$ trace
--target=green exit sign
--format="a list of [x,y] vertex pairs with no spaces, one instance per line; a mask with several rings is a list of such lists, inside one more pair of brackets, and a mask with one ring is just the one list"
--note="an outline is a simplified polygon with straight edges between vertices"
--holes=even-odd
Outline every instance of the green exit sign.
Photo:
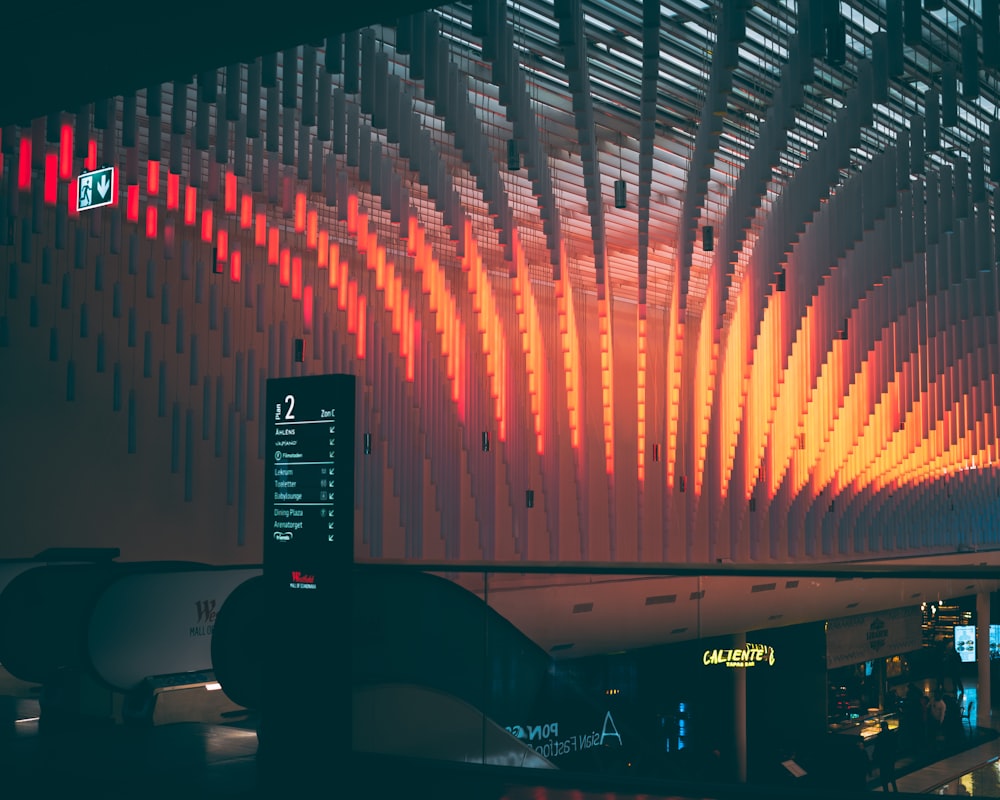
[[83,211],[113,204],[117,196],[118,187],[116,169],[111,166],[89,172],[81,173],[77,180],[77,211]]

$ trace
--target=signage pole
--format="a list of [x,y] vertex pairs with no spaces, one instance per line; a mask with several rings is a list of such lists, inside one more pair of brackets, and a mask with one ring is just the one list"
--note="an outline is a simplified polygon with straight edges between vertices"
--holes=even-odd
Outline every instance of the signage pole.
[[[733,669],[734,688],[734,739],[737,775],[737,781],[741,783],[747,783],[747,725],[746,696],[747,669]],[[747,645],[745,632],[733,635],[733,649],[746,649]]]
[[[977,651],[977,703],[975,725],[979,727],[992,728],[991,709],[991,664],[990,631],[991,593],[987,591],[981,591],[976,596],[976,633],[978,642]],[[965,703],[965,698],[960,699]]]

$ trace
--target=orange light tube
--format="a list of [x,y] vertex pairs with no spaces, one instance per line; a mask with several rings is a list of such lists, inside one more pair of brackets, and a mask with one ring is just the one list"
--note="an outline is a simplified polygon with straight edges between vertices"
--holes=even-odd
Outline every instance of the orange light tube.
[[302,192],[295,193],[294,208],[294,231],[300,233],[305,230],[306,222],[306,195]]
[[276,228],[269,228],[267,234],[267,257],[269,266],[279,266],[281,257],[280,242],[280,229]]
[[356,340],[356,357],[360,360],[364,360],[366,356],[367,322],[367,298],[363,295],[359,295],[357,301],[357,324],[358,330]]
[[305,333],[311,333],[313,329],[314,315],[314,290],[311,284],[303,287],[303,325]]
[[216,257],[218,261],[228,261],[228,231],[224,229],[220,229],[217,234],[216,243]]
[[358,320],[357,313],[358,298],[357,291],[357,282],[354,280],[350,280],[347,285],[347,327],[350,334],[357,334],[357,324]]
[[410,332],[408,328],[410,320],[409,313],[409,292],[407,288],[401,288],[400,318],[399,343],[399,353],[401,358],[408,358],[410,351]]
[[338,290],[337,303],[338,309],[342,311],[347,309],[348,265],[347,261],[341,261],[339,269],[340,273]]
[[240,282],[242,274],[241,253],[238,249],[231,253],[230,262],[230,278],[232,282],[236,283]]
[[293,256],[291,260],[291,295],[293,300],[301,300],[303,295],[303,287],[302,258],[299,256]]
[[377,291],[384,291],[385,285],[385,270],[386,266],[385,253],[384,249],[380,247],[376,251],[376,255],[374,260],[375,276],[375,287]]
[[356,236],[358,232],[358,197],[353,193],[348,195],[347,206],[347,231],[349,235]]
[[357,216],[357,225],[358,229],[355,235],[357,244],[357,250],[360,254],[364,254],[368,252],[372,235],[368,225],[368,215],[363,212],[359,212]]
[[240,199],[240,228],[247,231],[253,227],[253,198],[251,194],[245,194]]
[[308,210],[306,217],[306,240],[307,248],[316,250],[318,241],[318,214],[316,210]]
[[262,212],[256,212],[254,220],[254,234],[255,232],[254,242],[255,246],[266,247],[268,242],[267,237],[268,233],[266,219],[266,213]]
[[317,269],[326,269],[328,265],[329,251],[329,234],[327,230],[323,230],[318,233],[317,252]]
[[283,287],[290,287],[291,283],[291,256],[289,248],[281,248],[279,258],[279,284]]

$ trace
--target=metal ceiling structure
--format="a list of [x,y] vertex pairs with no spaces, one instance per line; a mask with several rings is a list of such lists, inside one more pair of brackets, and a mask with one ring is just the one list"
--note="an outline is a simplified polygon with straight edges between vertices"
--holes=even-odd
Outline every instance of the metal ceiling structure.
[[[405,406],[415,439],[378,433],[393,462],[424,446],[433,488],[467,479],[477,534],[453,533],[444,554],[484,556],[778,560],[997,543],[995,469],[1000,453],[1000,320],[996,274],[996,186],[1000,176],[1000,8],[997,3],[805,0],[761,3],[688,0],[485,0],[434,8],[378,8],[360,31],[315,9],[275,9],[274,36],[235,44],[224,20],[191,23],[218,32],[219,63],[184,61],[146,65],[139,87],[125,75],[93,84],[93,96],[68,109],[61,100],[30,121],[6,114],[0,145],[5,158],[7,244],[32,263],[50,205],[58,238],[72,173],[101,162],[123,167],[122,205],[107,224],[112,241],[144,235],[173,253],[176,238],[222,262],[230,246],[250,264],[281,268],[280,285],[247,286],[245,309],[273,301],[285,339],[316,337],[315,358],[365,375],[373,403]],[[407,503],[433,489],[415,484],[399,502],[407,553],[420,554],[424,520]],[[352,360],[329,355],[330,337],[314,329],[313,309],[356,347]],[[290,264],[293,257],[316,305],[298,315]],[[504,446],[502,468],[472,459],[491,432]],[[345,280],[333,276],[316,232],[340,248]],[[546,521],[530,522],[522,502],[538,487]],[[370,318],[345,313],[348,277]],[[442,529],[467,528],[438,494]],[[245,346],[269,347],[261,311]],[[372,372],[369,345],[399,368]],[[447,408],[446,424],[424,411],[431,400]]]

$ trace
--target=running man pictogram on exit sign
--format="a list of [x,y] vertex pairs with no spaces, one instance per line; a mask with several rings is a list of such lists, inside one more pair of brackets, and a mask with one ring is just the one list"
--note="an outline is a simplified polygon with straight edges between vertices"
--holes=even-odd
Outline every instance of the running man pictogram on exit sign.
[[116,170],[113,166],[79,174],[77,182],[77,211],[82,211],[114,204],[117,194],[117,179]]

